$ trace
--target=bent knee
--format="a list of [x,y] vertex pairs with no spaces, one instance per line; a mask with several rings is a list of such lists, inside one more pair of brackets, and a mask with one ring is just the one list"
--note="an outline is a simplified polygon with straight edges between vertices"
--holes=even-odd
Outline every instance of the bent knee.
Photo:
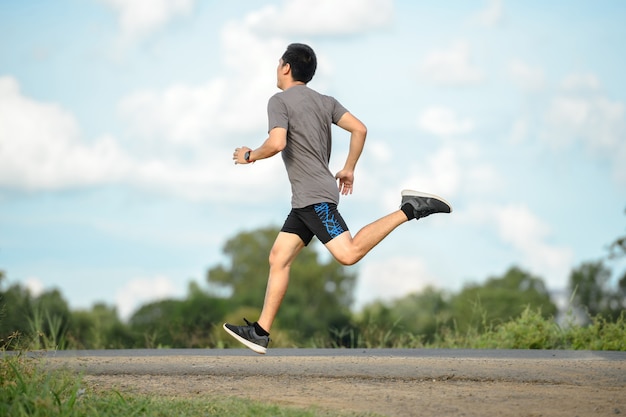
[[350,266],[355,264],[363,257],[357,255],[353,253],[346,253],[342,254],[333,254],[336,260],[341,264],[345,266]]

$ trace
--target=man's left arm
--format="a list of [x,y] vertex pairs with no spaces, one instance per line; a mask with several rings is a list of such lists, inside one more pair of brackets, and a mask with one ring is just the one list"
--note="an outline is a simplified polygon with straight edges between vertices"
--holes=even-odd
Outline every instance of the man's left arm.
[[[280,127],[275,127],[269,132],[269,136],[260,147],[254,150],[244,146],[240,148],[236,148],[233,157],[235,164],[247,164],[262,159],[270,158],[280,152],[285,148],[287,139],[287,129]],[[247,161],[245,157],[247,152],[249,152]]]

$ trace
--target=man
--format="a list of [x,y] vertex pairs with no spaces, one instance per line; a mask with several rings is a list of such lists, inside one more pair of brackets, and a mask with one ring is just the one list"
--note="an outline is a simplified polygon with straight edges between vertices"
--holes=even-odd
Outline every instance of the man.
[[[300,251],[316,236],[342,265],[352,265],[358,261],[400,224],[436,213],[451,213],[451,206],[440,197],[410,190],[403,190],[400,209],[364,227],[353,238],[337,208],[340,194],[347,195],[353,193],[354,171],[365,142],[367,131],[365,125],[349,112],[333,97],[322,95],[306,86],[315,73],[317,64],[315,53],[309,46],[295,43],[288,46],[277,67],[277,86],[282,91],[271,97],[268,104],[269,136],[259,148],[253,149],[246,147],[236,148],[233,154],[234,164],[249,164],[281,153],[292,188],[292,209],[274,243],[269,256],[270,270],[262,312],[257,322],[251,323],[245,319],[246,325],[238,326],[226,323],[223,328],[236,339],[257,353],[265,353],[269,342],[269,333],[288,286],[290,266]],[[332,123],[351,133],[349,151],[343,168],[334,177],[328,167],[331,151],[331,127]]]

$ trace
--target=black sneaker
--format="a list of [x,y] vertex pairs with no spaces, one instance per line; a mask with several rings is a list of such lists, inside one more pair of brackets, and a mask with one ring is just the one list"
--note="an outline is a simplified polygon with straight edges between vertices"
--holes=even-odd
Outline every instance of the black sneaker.
[[412,190],[403,190],[401,193],[402,198],[400,207],[407,203],[411,204],[416,219],[419,219],[435,213],[451,213],[452,209],[451,205],[441,197],[434,195]]
[[226,323],[223,326],[224,330],[240,342],[255,352],[261,354],[265,354],[267,346],[268,346],[270,339],[268,335],[262,336],[258,334],[255,328],[254,323],[250,323],[247,319],[243,318],[247,325],[243,326],[238,326]]

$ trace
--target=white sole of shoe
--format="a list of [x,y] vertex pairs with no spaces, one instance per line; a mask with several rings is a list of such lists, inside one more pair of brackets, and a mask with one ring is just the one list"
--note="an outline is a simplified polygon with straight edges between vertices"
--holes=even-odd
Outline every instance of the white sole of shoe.
[[257,344],[254,343],[240,336],[226,327],[226,324],[224,324],[223,327],[226,332],[250,349],[257,353],[262,354],[266,354],[266,348]]
[[439,196],[436,195],[409,189],[406,189],[401,191],[401,197],[410,196],[422,197],[433,198],[437,199],[443,202],[449,206],[450,208],[450,212],[452,212],[452,207],[450,203],[443,198]]

